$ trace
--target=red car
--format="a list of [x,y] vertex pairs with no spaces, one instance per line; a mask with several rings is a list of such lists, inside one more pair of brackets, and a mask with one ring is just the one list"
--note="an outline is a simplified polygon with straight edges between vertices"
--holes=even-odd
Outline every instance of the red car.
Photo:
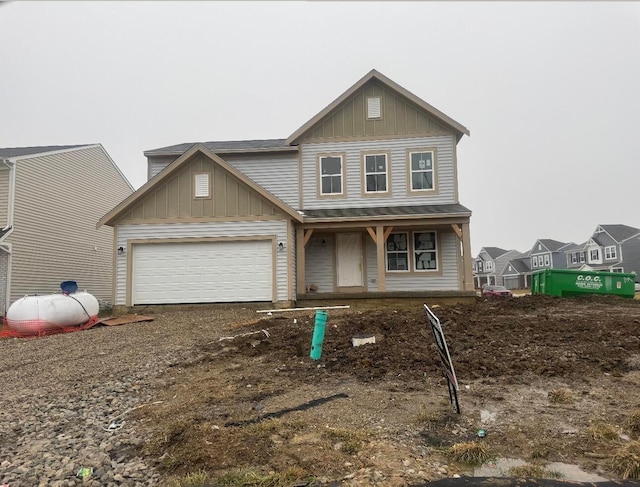
[[496,285],[491,285],[489,286],[485,286],[482,290],[482,295],[485,297],[492,297],[503,298],[512,297],[512,292],[504,286]]

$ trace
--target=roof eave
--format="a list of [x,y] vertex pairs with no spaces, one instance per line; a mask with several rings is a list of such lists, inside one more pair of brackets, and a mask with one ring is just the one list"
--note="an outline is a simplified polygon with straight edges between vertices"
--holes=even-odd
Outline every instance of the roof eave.
[[[242,149],[224,149],[213,151],[217,154],[243,154],[266,153],[291,152],[296,152],[300,149],[296,146],[291,146],[287,147],[270,148],[250,149],[246,148]],[[178,156],[184,153],[186,151],[161,151],[151,150],[149,151],[144,151],[143,154],[145,157],[154,156]]]
[[430,219],[434,220],[454,218],[458,218],[467,219],[471,217],[471,212],[467,213],[446,213],[434,215],[434,214],[393,215],[360,216],[344,217],[312,217],[304,216],[303,223],[320,223],[343,222],[364,222],[369,221],[402,220]]

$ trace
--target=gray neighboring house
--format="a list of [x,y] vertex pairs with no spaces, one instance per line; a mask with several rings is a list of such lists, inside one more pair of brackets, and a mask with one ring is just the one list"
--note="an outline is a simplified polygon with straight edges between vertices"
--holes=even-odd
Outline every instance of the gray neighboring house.
[[[262,301],[286,305],[301,299],[355,296],[366,297],[417,293],[421,296],[440,294],[473,296],[469,224],[471,211],[460,204],[458,192],[457,145],[468,129],[380,73],[373,69],[285,139],[226,141],[178,144],[146,151],[149,180],[101,219],[100,224],[113,227],[117,244],[114,303],[125,306],[151,304]],[[306,96],[304,85],[287,103]]]
[[521,256],[507,262],[503,270],[501,275],[503,279],[503,285],[509,289],[526,289],[530,287],[531,277],[531,270],[529,266],[531,260],[527,252]]
[[575,244],[567,243],[551,239],[538,239],[528,253],[530,262],[529,266],[532,271],[544,269],[563,269],[567,268],[565,250]]
[[598,225],[590,238],[582,244],[574,246],[565,250],[566,267],[573,269],[633,273],[639,274],[640,270],[640,229],[620,224]]
[[517,258],[523,254],[516,250],[506,250],[496,247],[483,247],[473,262],[474,284],[475,288],[482,288],[484,284],[495,285],[504,285],[502,274],[505,267],[509,261]]
[[80,145],[0,148],[0,275],[0,312],[4,314],[12,302],[26,294],[46,294],[60,292],[60,282],[74,279],[80,288],[91,293],[104,305],[111,304],[113,267],[113,229],[108,227],[96,228],[96,223],[105,212],[133,192],[133,188],[105,150],[100,144]]

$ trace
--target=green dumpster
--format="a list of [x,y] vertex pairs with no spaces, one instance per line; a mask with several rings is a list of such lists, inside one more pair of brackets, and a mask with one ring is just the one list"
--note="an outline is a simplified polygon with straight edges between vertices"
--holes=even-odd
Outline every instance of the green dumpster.
[[633,298],[635,294],[635,284],[636,274],[593,271],[585,271],[562,269],[547,269],[532,272],[531,293],[560,296],[564,297],[571,296],[578,296],[588,294],[615,295],[623,297]]

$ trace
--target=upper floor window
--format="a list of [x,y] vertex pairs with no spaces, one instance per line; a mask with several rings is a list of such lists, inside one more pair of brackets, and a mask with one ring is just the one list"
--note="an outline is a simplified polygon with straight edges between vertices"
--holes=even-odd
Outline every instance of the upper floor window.
[[344,184],[344,175],[343,173],[344,167],[342,154],[335,156],[322,156],[319,158],[320,180],[320,195],[341,195],[345,192],[343,190]]
[[550,266],[550,258],[549,254],[545,254],[544,257],[544,266],[546,267]]
[[437,270],[437,256],[436,233],[432,231],[428,232],[413,232],[415,270],[420,271],[432,270]]
[[606,246],[604,250],[605,256],[605,260],[613,260],[617,258],[617,251],[616,246]]
[[590,262],[595,262],[600,260],[600,249],[596,248],[597,249],[591,249],[589,252],[589,258]]
[[538,266],[538,256],[533,256],[532,259],[532,267],[537,268]]
[[365,188],[365,193],[384,193],[388,192],[388,175],[387,154],[366,154],[364,158]]
[[493,269],[493,261],[487,261],[485,266],[487,271],[492,271]]
[[211,198],[211,194],[210,173],[199,173],[194,175],[194,198]]
[[435,151],[417,151],[415,152],[409,152],[409,177],[410,191],[430,191],[435,189]]

